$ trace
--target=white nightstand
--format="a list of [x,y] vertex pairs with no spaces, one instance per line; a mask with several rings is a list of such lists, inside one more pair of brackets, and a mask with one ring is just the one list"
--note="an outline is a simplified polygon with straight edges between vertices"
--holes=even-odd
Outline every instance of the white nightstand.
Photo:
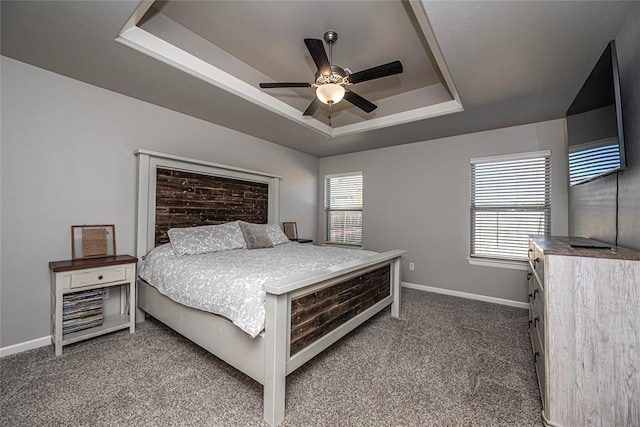
[[[61,355],[63,346],[107,333],[122,329],[129,328],[132,334],[135,330],[135,298],[136,268],[137,258],[129,255],[120,255],[99,258],[50,262],[52,299],[52,336],[56,355]],[[102,288],[113,287],[120,286],[120,314],[105,316],[101,325],[69,333],[63,334],[63,298],[65,294]]]

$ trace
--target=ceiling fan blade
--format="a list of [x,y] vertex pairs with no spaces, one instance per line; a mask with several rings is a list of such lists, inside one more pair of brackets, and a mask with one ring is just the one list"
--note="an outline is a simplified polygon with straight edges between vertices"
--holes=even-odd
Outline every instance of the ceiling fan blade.
[[394,61],[389,63],[368,69],[351,74],[348,77],[349,82],[353,84],[366,81],[388,76],[397,74],[402,73],[403,69],[402,65],[400,61]]
[[367,113],[371,112],[377,108],[377,106],[359,95],[349,90],[345,91],[344,99],[346,100],[355,106],[361,109]]
[[309,116],[314,114],[317,110],[320,104],[320,102],[318,98],[316,96],[304,112],[302,116]]
[[299,88],[311,87],[311,83],[295,83],[287,82],[283,83],[277,82],[279,83],[261,83],[259,84],[260,88]]
[[329,75],[331,74],[331,67],[325,50],[323,44],[322,40],[316,39],[304,39],[305,44],[307,47],[311,56],[314,61],[317,68],[320,74]]

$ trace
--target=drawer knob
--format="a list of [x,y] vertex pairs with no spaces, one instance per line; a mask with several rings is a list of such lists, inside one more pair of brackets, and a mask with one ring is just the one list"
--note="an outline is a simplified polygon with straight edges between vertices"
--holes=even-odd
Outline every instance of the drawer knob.
[[537,324],[540,320],[540,317],[535,317],[534,320],[534,328],[537,328]]
[[98,280],[102,280],[103,279],[103,275],[99,275],[98,278]]
[[539,289],[535,289],[533,292],[533,297],[534,301],[536,299],[536,295],[539,293]]
[[535,258],[534,262],[537,263],[541,262],[540,261],[540,258],[538,257],[536,258]]
[[528,293],[529,301],[533,298],[533,293],[530,293],[529,295]]
[[528,323],[528,328],[530,329],[531,326],[533,321],[531,320],[529,320]]
[[532,276],[532,273],[531,272],[527,272],[527,280],[530,280]]

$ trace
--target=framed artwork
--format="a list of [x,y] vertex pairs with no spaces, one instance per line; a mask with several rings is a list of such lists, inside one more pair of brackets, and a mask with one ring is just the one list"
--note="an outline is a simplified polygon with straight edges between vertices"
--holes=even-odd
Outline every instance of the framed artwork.
[[291,240],[296,240],[298,239],[297,228],[297,223],[295,222],[283,222],[283,229],[286,236]]
[[71,225],[72,251],[72,259],[81,259],[111,256],[116,255],[115,226],[113,225]]

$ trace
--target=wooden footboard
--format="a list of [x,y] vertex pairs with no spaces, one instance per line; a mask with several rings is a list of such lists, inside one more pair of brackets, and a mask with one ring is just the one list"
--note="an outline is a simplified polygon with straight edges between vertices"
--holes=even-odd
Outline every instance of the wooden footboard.
[[398,317],[400,312],[400,260],[405,251],[397,250],[383,253],[361,260],[357,260],[324,270],[262,286],[266,293],[265,353],[264,378],[264,417],[270,425],[278,425],[284,418],[286,376],[334,343],[391,303],[393,317]]
[[391,265],[386,266],[364,273],[331,286],[325,287],[291,299],[290,350],[290,356],[294,355],[311,344],[380,301],[391,295],[390,283]]
[[400,259],[405,251],[391,251],[370,257],[365,261],[359,260],[262,287],[266,292],[266,316],[265,333],[253,339],[223,317],[188,307],[173,301],[142,280],[138,280],[138,307],[264,385],[264,418],[271,425],[278,425],[284,419],[286,376],[317,355],[388,305],[392,304],[392,316],[398,317],[400,310]]

